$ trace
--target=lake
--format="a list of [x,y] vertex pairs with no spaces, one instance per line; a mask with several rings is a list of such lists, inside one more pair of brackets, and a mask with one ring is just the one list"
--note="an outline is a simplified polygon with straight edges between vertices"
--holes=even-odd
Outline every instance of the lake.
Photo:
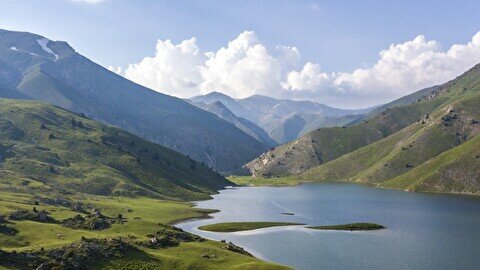
[[[199,208],[217,209],[221,211],[212,215],[212,219],[194,220],[178,224],[176,226],[209,239],[220,240],[225,239],[243,247],[258,258],[301,269],[480,269],[480,199],[472,197],[414,193],[374,188],[350,184],[317,184],[310,183],[292,187],[240,187],[222,190],[212,200],[197,202]],[[304,223],[311,225],[326,225],[359,222],[370,222],[385,225],[387,229],[376,231],[353,232],[312,230],[299,226],[279,227],[232,233],[220,233],[201,231],[196,227],[207,224],[231,221],[282,221]],[[283,215],[286,211],[295,215]]]

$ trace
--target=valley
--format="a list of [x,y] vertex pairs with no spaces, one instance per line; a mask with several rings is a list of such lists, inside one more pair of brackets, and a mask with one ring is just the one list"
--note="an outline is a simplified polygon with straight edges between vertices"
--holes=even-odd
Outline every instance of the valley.
[[378,1],[374,3],[311,1],[213,1],[5,0],[0,2],[0,49],[0,270],[79,270],[98,269],[238,270],[397,269],[476,270],[480,268],[480,63],[479,3],[468,1],[464,3],[431,2],[394,3]]

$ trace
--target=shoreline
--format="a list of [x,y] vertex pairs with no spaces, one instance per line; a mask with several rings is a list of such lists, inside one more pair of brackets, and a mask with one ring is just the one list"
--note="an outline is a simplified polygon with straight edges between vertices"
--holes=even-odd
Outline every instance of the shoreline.
[[[468,197],[473,198],[480,199],[480,193],[462,192],[448,192],[426,191],[419,191],[408,189],[389,187],[382,186],[379,184],[356,182],[340,181],[326,181],[304,180],[300,180],[294,176],[283,177],[263,178],[255,178],[251,176],[242,176],[242,177],[251,179],[246,184],[239,181],[240,183],[235,182],[234,179],[238,176],[230,176],[226,178],[241,187],[292,187],[304,184],[312,183],[319,184],[352,184],[369,187],[390,190],[402,191],[404,192],[425,194],[436,195],[445,195],[463,197]],[[269,181],[285,181],[285,179],[288,179],[288,184],[285,184],[285,182],[275,183],[266,183]],[[257,181],[259,183],[250,183]]]

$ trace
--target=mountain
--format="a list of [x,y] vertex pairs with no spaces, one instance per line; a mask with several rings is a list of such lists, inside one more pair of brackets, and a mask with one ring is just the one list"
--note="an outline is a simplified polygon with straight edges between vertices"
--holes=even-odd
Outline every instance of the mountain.
[[[248,165],[255,175],[271,176],[297,174],[299,179],[305,181],[342,181],[373,184],[382,187],[394,188],[418,191],[461,193],[480,194],[480,64],[445,84],[421,91],[422,97],[417,96],[413,104],[388,108],[378,116],[364,123],[342,129],[328,129],[327,133],[318,131],[308,134],[309,145],[303,138],[294,143],[283,146],[276,150],[266,154]],[[384,133],[380,139],[368,143],[365,139],[376,139],[370,134],[372,122],[376,126],[378,134]],[[311,148],[324,155],[317,155],[315,163]],[[355,129],[356,136],[345,136]],[[322,138],[316,137],[320,134],[331,134]],[[294,153],[292,149],[300,149]],[[284,154],[289,150],[291,154]],[[409,124],[404,124],[415,119]],[[354,150],[350,145],[355,145]]]
[[[356,125],[332,128],[324,128],[313,131],[294,141],[281,146],[260,156],[246,165],[249,170],[256,176],[282,176],[302,173],[313,167],[329,162],[349,153],[390,136],[398,136],[397,132],[402,131],[406,128],[426,117],[468,94],[462,89],[458,89],[461,81],[471,77],[475,80],[479,79],[476,74],[477,67],[454,80],[442,85],[426,90],[421,90],[420,95],[415,94],[391,104],[407,104],[409,99],[413,104],[388,108],[373,118],[366,120]],[[472,85],[468,85],[466,89],[472,89]],[[362,159],[370,158],[374,157],[368,155]],[[346,171],[353,171],[349,167]],[[381,151],[387,149],[380,147]]]
[[421,103],[439,99],[447,100],[442,105],[421,120],[386,138],[357,150],[332,161],[312,169],[304,173],[303,177],[318,180],[339,180],[377,184],[385,187],[424,191],[467,193],[480,193],[480,65],[472,69],[445,86],[439,88],[436,95],[428,96]]
[[180,99],[159,93],[134,83],[102,67],[76,52],[65,42],[54,42],[36,34],[0,30],[0,97],[43,100],[78,113],[83,113],[89,117],[122,128],[150,141],[166,146],[191,157],[196,160],[201,161],[219,171],[226,172],[234,170],[270,147],[251,137],[231,124]]
[[0,187],[11,191],[43,194],[57,192],[68,194],[84,193],[98,195],[144,196],[166,199],[202,199],[231,183],[209,168],[187,157],[165,147],[147,141],[120,129],[102,124],[60,108],[42,102],[4,99],[0,99]]
[[216,115],[222,119],[226,121],[231,123],[244,132],[259,141],[269,146],[275,146],[278,144],[271,139],[265,131],[250,121],[244,118],[239,117],[232,113],[223,103],[219,101],[215,101],[209,104],[208,105],[202,102],[194,102],[190,102],[198,107],[203,109]]
[[[297,101],[285,99],[282,100],[260,95],[255,95],[242,99],[234,99],[224,94],[217,92],[213,92],[208,94],[191,98],[191,102],[206,104],[210,104],[217,101],[222,103],[233,113],[239,117],[247,119],[260,127],[273,139],[278,143],[282,143],[293,140],[306,133],[314,129],[321,127],[335,126],[344,125],[359,118],[359,116],[368,112],[372,109],[356,110],[346,110],[334,108],[319,103],[308,101]],[[343,117],[349,115],[349,117]]]
[[293,113],[284,117],[280,118],[273,116],[262,118],[262,124],[268,132],[268,133],[272,138],[276,138],[280,142],[287,142],[292,141],[305,134],[315,129],[322,127],[333,127],[346,125],[358,119],[360,115],[350,115],[336,116],[323,116],[322,114],[310,113]]

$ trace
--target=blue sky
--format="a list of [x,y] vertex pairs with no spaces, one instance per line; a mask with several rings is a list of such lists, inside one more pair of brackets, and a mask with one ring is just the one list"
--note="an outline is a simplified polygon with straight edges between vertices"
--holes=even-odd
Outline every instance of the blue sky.
[[[138,63],[148,56],[154,57],[156,41],[170,39],[174,45],[194,37],[202,52],[216,51],[247,30],[254,31],[257,41],[270,50],[278,45],[294,46],[299,49],[302,64],[309,62],[318,64],[322,73],[351,72],[359,68],[369,68],[379,60],[379,52],[388,48],[390,44],[400,44],[414,39],[419,35],[424,35],[427,41],[433,40],[441,44],[443,50],[448,50],[452,44],[467,44],[480,29],[480,1],[290,1],[149,1],[105,0],[93,4],[86,1],[60,0],[27,1],[11,0],[2,0],[0,4],[0,27],[12,30],[28,31],[43,35],[51,39],[68,41],[76,50],[102,65],[126,68],[129,64]],[[322,99],[320,94],[299,90],[293,93],[292,97]],[[398,93],[370,102],[350,103],[348,107],[368,105],[397,97]],[[261,93],[275,96],[275,92],[255,89],[247,93]],[[187,95],[191,92],[179,89],[177,96]],[[282,93],[277,96],[286,97],[289,92]],[[332,104],[338,105],[338,101],[331,100]],[[165,85],[158,85],[158,91]]]

